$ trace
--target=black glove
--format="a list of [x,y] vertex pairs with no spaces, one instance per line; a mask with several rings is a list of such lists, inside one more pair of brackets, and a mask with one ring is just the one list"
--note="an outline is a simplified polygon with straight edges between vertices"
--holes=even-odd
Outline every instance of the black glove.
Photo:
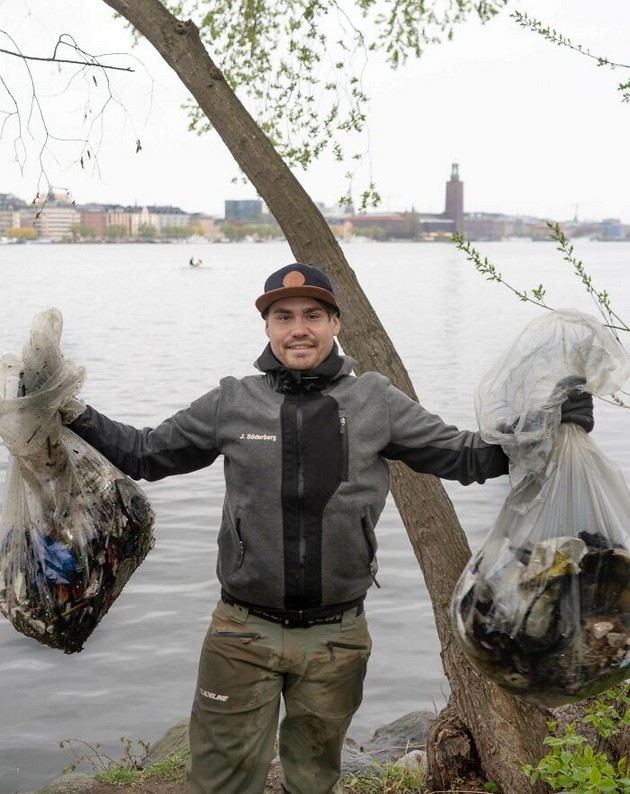
[[592,431],[594,426],[593,405],[593,399],[591,394],[575,389],[568,393],[567,397],[561,406],[561,423],[573,423],[583,428],[587,433]]
[[[590,393],[582,391],[577,388],[572,388],[567,394],[566,398],[561,405],[561,423],[573,423],[583,428],[587,433],[591,432],[594,426],[593,405],[593,399]],[[557,384],[557,388],[565,388],[587,382],[584,378],[578,377],[571,377],[564,379]]]
[[[566,395],[564,400],[561,404],[561,423],[573,423],[583,428],[587,433],[591,432],[594,426],[593,407],[593,399],[591,394],[580,390],[576,387],[587,382],[582,376],[568,376],[557,383],[551,398],[550,405],[556,405],[562,394]],[[545,427],[546,419],[546,409],[537,410],[527,413],[520,429],[521,433],[536,432]],[[521,418],[517,417],[513,422],[500,423],[496,428],[499,432],[506,435],[514,434]]]

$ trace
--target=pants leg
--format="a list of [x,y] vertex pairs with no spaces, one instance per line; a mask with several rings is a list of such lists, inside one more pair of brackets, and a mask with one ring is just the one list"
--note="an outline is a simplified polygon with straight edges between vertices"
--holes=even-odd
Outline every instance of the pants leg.
[[191,759],[188,772],[189,794],[262,794],[274,751],[283,675],[275,670],[278,653],[273,649],[274,630],[281,631],[270,624],[269,637],[264,621],[247,621],[247,609],[220,603],[215,610],[202,650],[190,724]]
[[[371,648],[371,641],[365,615],[345,614],[343,623],[304,629],[290,630],[290,641],[303,655],[302,664],[295,664],[287,674],[283,691],[286,713],[280,728],[280,753],[284,775],[283,784],[288,794],[336,794],[340,793],[341,753],[346,733],[353,717],[362,700],[363,684]],[[285,633],[285,644],[289,641]]]

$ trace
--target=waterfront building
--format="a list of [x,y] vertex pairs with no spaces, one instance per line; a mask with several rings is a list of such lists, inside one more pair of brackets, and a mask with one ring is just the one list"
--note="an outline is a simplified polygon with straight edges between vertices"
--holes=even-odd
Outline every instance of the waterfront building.
[[601,237],[599,239],[606,241],[622,240],[624,236],[624,229],[621,223],[620,219],[607,218],[602,221]]
[[451,175],[450,179],[446,184],[446,191],[444,217],[454,221],[454,231],[459,232],[463,232],[464,226],[464,207],[463,184],[459,176],[459,167],[458,163],[453,163],[451,169]]
[[72,199],[69,194],[56,194],[51,192],[46,196],[37,200],[34,204],[20,211],[20,227],[34,227],[39,237],[54,242],[59,242],[72,239],[72,228],[80,223],[80,214],[77,210]]
[[370,236],[377,237],[373,230],[380,229],[384,239],[439,240],[448,238],[456,231],[463,231],[464,225],[463,183],[460,179],[458,163],[452,163],[450,182],[446,182],[446,192],[445,207],[443,213],[418,213],[414,208],[410,212],[398,213],[372,213],[354,214],[348,218],[356,235],[368,231]]
[[106,206],[96,204],[89,204],[77,207],[80,215],[80,226],[88,231],[88,236],[94,239],[104,239],[107,220]]
[[261,200],[225,200],[225,220],[243,223],[256,223],[260,221],[263,211],[263,204]]
[[111,206],[106,209],[105,228],[105,237],[114,237],[119,238],[130,237],[132,232],[131,214],[128,212],[128,208],[120,206]]
[[0,194],[0,236],[4,236],[8,230],[19,227],[20,223],[19,211],[21,207],[25,207],[25,203],[11,194]]
[[146,208],[146,219],[144,222],[155,227],[160,234],[166,229],[181,229],[190,226],[190,216],[178,207],[170,206],[150,206]]
[[192,213],[189,217],[190,226],[196,229],[200,229],[202,231],[204,238],[212,242],[215,242],[221,238],[220,224],[214,217],[201,213]]

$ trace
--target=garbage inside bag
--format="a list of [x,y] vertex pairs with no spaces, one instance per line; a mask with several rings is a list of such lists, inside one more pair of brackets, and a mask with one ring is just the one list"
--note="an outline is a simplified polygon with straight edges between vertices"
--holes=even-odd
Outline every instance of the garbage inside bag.
[[[613,392],[622,386],[629,372],[629,359],[612,334],[591,317],[567,310],[552,313],[530,325],[478,387],[478,416],[483,437],[496,443],[499,436],[509,457],[512,488],[490,533],[459,579],[450,605],[454,630],[468,658],[485,675],[517,697],[541,706],[553,707],[595,694],[630,676],[630,492],[619,470],[604,456],[587,433],[575,424],[560,424],[560,407],[567,389],[573,388],[577,379],[584,390],[598,396]],[[507,417],[516,429],[517,439],[505,430]]]
[[0,610],[19,632],[46,645],[71,653],[79,651],[152,547],[154,513],[141,488],[109,463],[103,456],[61,423],[58,408],[77,394],[84,380],[84,371],[63,358],[59,347],[62,325],[61,314],[54,308],[35,316],[30,338],[20,359],[5,355],[0,361],[0,435],[10,453],[0,525]]

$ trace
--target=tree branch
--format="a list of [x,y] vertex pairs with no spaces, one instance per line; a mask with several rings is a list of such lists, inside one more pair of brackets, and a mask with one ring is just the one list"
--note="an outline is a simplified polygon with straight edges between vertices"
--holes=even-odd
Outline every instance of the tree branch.
[[136,71],[130,67],[122,67],[104,64],[96,61],[92,63],[81,60],[64,59],[53,57],[33,56],[0,48],[0,53],[10,55],[24,60],[78,65],[83,66],[92,65],[102,69],[130,72]]
[[625,69],[630,69],[630,65],[611,61],[606,57],[592,54],[589,50],[580,44],[576,44],[568,38],[554,29],[544,25],[538,20],[531,17],[526,13],[518,11],[514,11],[510,16],[522,27],[529,29],[540,35],[547,40],[559,46],[563,46],[596,61],[599,66],[606,66],[612,69],[620,68]]
[[[100,62],[104,58],[111,58],[119,53],[93,54],[84,50],[69,33],[59,35],[50,55],[45,57],[25,54],[21,47],[7,31],[0,29],[0,35],[8,41],[8,48],[0,48],[0,53],[19,58],[26,80],[17,81],[16,70],[9,70],[6,76],[0,74],[0,84],[12,106],[7,110],[0,108],[0,139],[13,134],[14,160],[22,172],[32,149],[39,164],[39,172],[35,201],[41,214],[53,185],[48,174],[47,159],[58,159],[49,146],[51,141],[77,150],[72,164],[78,164],[84,170],[88,162],[96,174],[100,173],[98,157],[103,135],[103,119],[109,107],[118,106],[126,115],[126,108],[114,91],[112,71],[135,75],[136,69],[129,66],[119,66]],[[42,103],[32,71],[34,61],[59,64],[56,80],[66,80],[66,87],[55,93],[56,97],[72,88],[76,90],[76,83],[81,80],[86,94],[82,122],[85,134],[77,137],[57,133],[49,129],[46,110]],[[135,152],[141,151],[138,135],[134,134]],[[70,49],[69,57],[60,57],[65,48]],[[78,67],[69,70],[69,65]],[[98,105],[95,109],[94,96]]]

